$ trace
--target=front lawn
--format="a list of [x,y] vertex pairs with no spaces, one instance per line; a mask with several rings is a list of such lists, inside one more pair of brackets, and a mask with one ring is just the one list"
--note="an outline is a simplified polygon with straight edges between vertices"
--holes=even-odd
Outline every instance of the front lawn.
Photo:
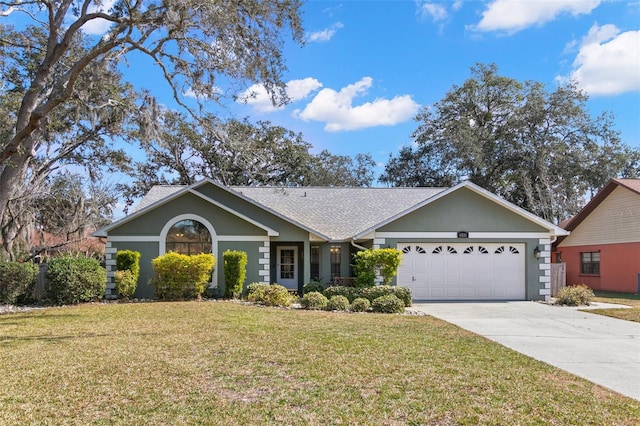
[[332,424],[391,425],[420,424],[446,425],[463,424],[520,425],[553,424],[631,425],[640,423],[640,403],[532,359],[432,317],[316,312],[253,307],[231,302],[162,303],[93,305],[52,309],[0,316],[0,424],[102,424],[117,425],[150,424],[184,425],[199,424],[231,425],[246,424]]
[[621,293],[607,292],[595,291],[596,297],[594,301],[598,302],[622,304],[631,306],[631,308],[604,309],[590,310],[590,312],[631,321],[640,322],[640,295]]

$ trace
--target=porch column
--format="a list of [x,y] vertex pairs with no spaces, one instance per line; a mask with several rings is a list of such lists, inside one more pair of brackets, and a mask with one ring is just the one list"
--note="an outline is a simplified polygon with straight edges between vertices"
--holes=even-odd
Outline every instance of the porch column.
[[303,285],[311,280],[310,273],[311,275],[310,266],[310,241],[303,241],[303,254],[302,258],[303,268]]

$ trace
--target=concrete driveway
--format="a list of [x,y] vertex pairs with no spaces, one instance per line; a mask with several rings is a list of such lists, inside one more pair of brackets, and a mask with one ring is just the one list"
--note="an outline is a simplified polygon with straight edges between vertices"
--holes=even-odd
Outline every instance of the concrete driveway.
[[[579,311],[575,308],[553,306],[535,302],[444,303],[414,303],[413,308],[485,337],[521,353],[559,368],[630,397],[640,400],[640,324]],[[599,304],[604,308],[612,305]]]

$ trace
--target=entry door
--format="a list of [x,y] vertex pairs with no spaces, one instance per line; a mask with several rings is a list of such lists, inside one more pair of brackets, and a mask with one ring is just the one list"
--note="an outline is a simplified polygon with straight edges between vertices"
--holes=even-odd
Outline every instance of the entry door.
[[298,271],[297,262],[297,254],[298,248],[295,246],[279,246],[277,249],[277,266],[276,264],[277,283],[289,289],[298,289],[297,269]]

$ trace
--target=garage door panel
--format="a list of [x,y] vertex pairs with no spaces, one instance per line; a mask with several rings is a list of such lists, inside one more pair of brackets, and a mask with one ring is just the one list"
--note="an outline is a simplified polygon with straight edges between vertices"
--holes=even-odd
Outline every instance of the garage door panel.
[[523,300],[525,296],[525,271],[524,244],[502,243],[409,243],[397,245],[403,252],[403,262],[398,271],[398,284],[411,288],[415,300]]

